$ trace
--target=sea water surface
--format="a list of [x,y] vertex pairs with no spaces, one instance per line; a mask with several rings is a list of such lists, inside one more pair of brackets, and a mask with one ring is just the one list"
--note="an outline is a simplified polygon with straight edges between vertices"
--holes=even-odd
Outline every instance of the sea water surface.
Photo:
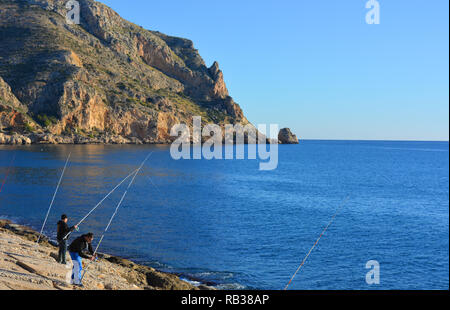
[[[259,171],[258,160],[172,160],[168,146],[114,146],[92,145],[60,146],[0,146],[0,185],[5,182],[0,194],[0,216],[40,229],[68,154],[71,158],[46,226],[45,233],[55,237],[56,223],[62,213],[68,214],[72,224],[79,220],[122,179],[138,166],[149,153],[154,152],[128,193],[99,250],[114,254],[167,271],[216,285],[220,288],[243,289],[283,289],[309,250],[341,204],[343,208],[291,285],[290,289],[449,289],[449,142],[302,141],[299,145],[279,147],[279,167],[274,171]],[[81,226],[80,233],[93,232],[99,239],[128,183],[124,183]],[[371,286],[366,283],[366,262],[376,260],[380,265],[380,284]]]

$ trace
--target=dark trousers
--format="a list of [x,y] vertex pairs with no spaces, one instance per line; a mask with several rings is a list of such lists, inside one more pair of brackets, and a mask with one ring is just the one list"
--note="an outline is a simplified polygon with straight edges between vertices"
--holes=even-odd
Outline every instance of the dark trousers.
[[58,241],[59,245],[58,260],[59,263],[65,264],[66,262],[67,243],[67,241],[65,240],[60,240]]

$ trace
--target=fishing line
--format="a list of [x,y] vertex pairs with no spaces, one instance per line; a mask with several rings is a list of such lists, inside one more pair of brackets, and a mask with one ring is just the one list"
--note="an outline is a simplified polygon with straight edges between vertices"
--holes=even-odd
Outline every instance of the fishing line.
[[350,197],[347,197],[346,199],[337,210],[328,224],[322,232],[319,237],[316,241],[313,246],[309,251],[296,271],[284,289],[285,290],[287,290],[294,279],[298,273],[302,268],[306,262],[308,258],[323,236],[328,229],[334,221],[337,216],[343,207],[348,201]]
[[[117,185],[93,208],[88,212],[86,216],[81,219],[75,226],[77,226],[81,225],[103,202],[105,200],[121,185],[134,174],[139,170],[137,169],[136,169],[126,177]],[[67,239],[71,233],[70,231],[63,239]]]
[[[129,184],[127,188],[123,194],[120,200],[105,229],[99,241],[93,254],[93,257],[95,257],[100,246],[107,232],[123,201],[134,181],[136,177],[148,159],[153,153],[152,151],[145,159],[137,170]],[[90,261],[84,270],[82,277],[81,277],[80,281],[81,283],[83,279],[89,266],[92,262],[93,261]]]
[[69,153],[64,168],[62,172],[52,199],[49,207],[44,221],[40,232],[39,235],[38,239],[36,243],[38,244],[40,240],[46,223],[51,209],[53,205],[55,198],[60,186],[62,180],[66,169],[71,155],[71,153]]

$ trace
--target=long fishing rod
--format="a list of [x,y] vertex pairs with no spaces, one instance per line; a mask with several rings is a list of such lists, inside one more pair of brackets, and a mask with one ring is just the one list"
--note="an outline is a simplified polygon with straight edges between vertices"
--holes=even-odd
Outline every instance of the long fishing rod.
[[332,224],[344,205],[346,204],[350,197],[347,197],[346,199],[337,210],[328,224],[324,229],[317,240],[316,241],[313,246],[309,251],[296,271],[284,289],[285,290],[287,290],[294,279],[298,273],[302,268],[306,262],[308,258],[314,249],[318,244],[320,240],[331,225]]
[[69,161],[71,154],[70,152],[69,154],[59,180],[57,186],[50,204],[45,218],[38,238],[37,243],[38,244],[42,236],[43,231],[52,207],[57,193],[58,191],[62,180]]
[[[134,175],[127,188],[123,194],[118,204],[117,204],[116,208],[109,221],[99,241],[93,254],[93,257],[95,257],[102,242],[107,232],[123,201],[134,181],[136,177],[137,176],[147,160],[153,153],[152,151],[145,159]],[[86,273],[89,266],[92,262],[93,261],[90,261],[84,270],[83,274],[80,280],[81,283]]]
[[[137,169],[132,172],[126,177],[118,184],[95,206],[88,212],[86,216],[81,219],[75,226],[79,227],[79,225],[80,225],[92,214],[103,202],[105,200],[121,185],[134,174],[135,174],[138,169]],[[70,236],[71,232],[70,232],[66,234],[63,239],[65,240]]]
[[0,193],[1,193],[6,182],[9,174],[10,172],[11,167],[12,169],[12,165],[13,165],[15,160],[16,154],[14,153],[13,159],[11,161],[6,173],[3,181],[0,188]]

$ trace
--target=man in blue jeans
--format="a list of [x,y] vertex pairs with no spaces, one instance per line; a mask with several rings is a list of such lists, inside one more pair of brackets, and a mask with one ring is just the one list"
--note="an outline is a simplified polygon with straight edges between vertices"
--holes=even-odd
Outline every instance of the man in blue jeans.
[[94,235],[92,233],[88,233],[77,238],[70,244],[69,249],[69,253],[71,257],[73,263],[72,276],[72,284],[80,287],[84,286],[81,284],[82,266],[82,258],[93,260],[95,259],[94,252],[92,248],[92,243]]

